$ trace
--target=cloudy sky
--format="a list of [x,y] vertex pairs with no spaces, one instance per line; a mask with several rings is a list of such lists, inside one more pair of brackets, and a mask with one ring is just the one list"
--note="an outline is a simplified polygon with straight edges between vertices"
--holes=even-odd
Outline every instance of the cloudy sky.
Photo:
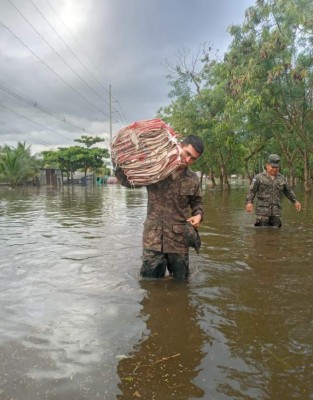
[[232,24],[243,23],[245,9],[254,4],[255,0],[0,0],[0,145],[16,146],[18,140],[31,145],[32,153],[67,145],[75,145],[74,140],[82,135],[98,135],[106,139],[108,146],[110,133],[110,114],[112,119],[112,134],[135,120],[154,118],[158,109],[169,104],[166,61],[174,65],[178,60],[178,55],[185,47],[195,54],[201,43],[209,43],[222,54],[227,48],[231,39],[226,29]]

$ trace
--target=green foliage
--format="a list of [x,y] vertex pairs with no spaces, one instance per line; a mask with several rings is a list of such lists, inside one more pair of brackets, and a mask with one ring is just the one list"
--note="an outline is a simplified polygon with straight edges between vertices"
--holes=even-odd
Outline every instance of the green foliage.
[[86,147],[89,148],[95,144],[101,142],[105,141],[104,140],[97,136],[96,137],[84,135],[83,135],[78,139],[74,139],[74,141],[80,143],[85,144]]
[[76,141],[86,144],[87,147],[75,146],[64,148],[59,148],[55,151],[46,151],[42,152],[45,164],[51,166],[59,168],[71,174],[76,171],[82,169],[86,174],[88,170],[94,171],[104,166],[103,159],[105,158],[109,158],[109,153],[107,149],[100,148],[91,146],[96,143],[102,141],[100,138],[96,137],[97,138],[82,136],[81,139],[77,139]]
[[[313,129],[312,121],[313,111],[312,95],[313,90],[312,26],[308,22],[313,15],[313,2],[304,0],[292,1],[271,0],[258,2],[257,6],[249,8],[246,13],[246,19],[242,26],[231,29],[234,38],[226,58],[229,83],[229,92],[243,115],[251,132],[259,125],[260,143],[271,136],[278,146],[278,152],[282,153],[291,168],[292,163],[303,162],[303,153],[313,153],[312,139]],[[310,182],[310,175],[303,177],[305,181]],[[254,157],[258,157],[258,152],[254,152]],[[258,119],[262,124],[257,124]]]
[[18,142],[17,146],[16,148],[10,147],[6,145],[1,148],[0,155],[0,176],[1,180],[11,185],[12,188],[27,181],[27,179],[34,177],[38,172],[38,167],[39,163],[36,157],[31,155],[31,146],[26,147],[26,143]]
[[275,151],[281,155],[284,165],[292,179],[297,176],[304,179],[306,188],[310,190],[313,147],[313,4],[311,0],[258,0],[255,6],[247,8],[244,23],[228,28],[233,40],[223,59],[212,59],[212,54],[205,45],[192,56],[189,51],[183,52],[178,65],[170,66],[173,73],[168,76],[171,88],[170,97],[172,101],[168,107],[159,110],[159,116],[163,118],[184,136],[193,133],[202,136],[206,144],[205,152],[199,161],[202,170],[210,169],[225,176],[230,171],[243,171],[251,179],[256,170],[256,165],[263,165],[269,153]]

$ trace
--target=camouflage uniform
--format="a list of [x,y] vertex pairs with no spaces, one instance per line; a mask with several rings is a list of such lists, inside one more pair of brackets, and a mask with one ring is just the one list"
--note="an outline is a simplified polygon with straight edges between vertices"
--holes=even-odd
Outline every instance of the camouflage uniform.
[[[186,221],[190,215],[190,210],[192,216],[199,214],[203,217],[203,204],[199,179],[197,175],[187,168],[174,179],[172,175],[161,181],[147,186],[148,198],[147,213],[147,217],[144,224],[143,241],[143,253],[141,275],[145,277],[159,278],[164,276],[167,268],[172,275],[176,278],[183,279],[189,276],[189,248],[190,244],[187,239],[186,231],[189,227]],[[125,180],[121,171],[117,171],[116,175],[121,183],[125,186],[131,186]]]
[[258,200],[255,212],[257,217],[256,219],[255,226],[274,226],[281,227],[281,213],[282,215],[281,198],[285,195],[293,204],[297,201],[294,192],[289,186],[285,178],[282,174],[278,173],[276,177],[273,178],[265,171],[256,176],[250,186],[246,199],[248,203],[253,203],[256,194]]
[[186,168],[183,172],[174,179],[171,175],[163,181],[147,186],[148,196],[147,217],[144,224],[143,241],[143,264],[141,270],[141,275],[149,277],[161,277],[165,275],[166,269],[177,278],[183,279],[189,275],[189,243],[187,242],[185,232],[188,227],[186,221],[190,215],[190,209],[193,216],[199,214],[203,217],[203,204],[199,180],[197,175]]

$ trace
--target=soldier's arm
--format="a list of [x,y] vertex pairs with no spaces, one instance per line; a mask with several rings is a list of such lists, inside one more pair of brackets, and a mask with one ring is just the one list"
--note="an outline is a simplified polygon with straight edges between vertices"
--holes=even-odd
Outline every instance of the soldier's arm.
[[[190,199],[190,204],[191,212],[192,218],[191,216],[192,221],[187,220],[192,223],[194,220],[195,225],[193,226],[197,226],[202,222],[204,213],[203,208],[203,200],[199,182],[198,182],[195,188],[195,193]],[[198,222],[199,217],[197,216],[200,216],[200,220]],[[193,218],[193,217],[197,217],[198,218]]]
[[296,195],[295,194],[288,184],[287,181],[284,186],[283,192],[286,197],[293,203],[294,203],[297,210],[300,211],[301,209],[301,203],[296,199]]
[[254,208],[253,206],[253,202],[255,197],[256,192],[257,193],[259,185],[259,181],[257,177],[252,181],[252,182],[249,188],[249,190],[246,197],[246,206],[245,208],[247,212],[252,212]]
[[285,182],[283,190],[284,195],[293,203],[296,203],[297,199],[295,194],[287,182]]
[[124,172],[120,167],[117,167],[115,171],[115,175],[118,180],[119,183],[123,186],[129,188],[138,188],[143,187],[138,185],[133,185],[129,182],[127,177]]

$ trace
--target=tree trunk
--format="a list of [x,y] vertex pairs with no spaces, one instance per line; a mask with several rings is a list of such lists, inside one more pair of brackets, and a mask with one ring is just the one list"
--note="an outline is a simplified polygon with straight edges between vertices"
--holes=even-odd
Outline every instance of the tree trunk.
[[201,171],[200,182],[200,187],[202,187],[203,183],[203,179],[204,173],[205,172]]
[[304,184],[305,192],[311,192],[312,190],[312,183],[310,170],[308,152],[306,148],[304,151]]
[[290,173],[289,183],[292,188],[295,186],[295,172],[293,168],[291,168]]
[[250,173],[248,165],[248,162],[245,162],[245,166],[244,166],[246,174],[248,178],[250,183],[252,182],[253,177]]
[[221,188],[223,188],[224,184],[223,177],[222,169],[221,167],[219,179]]
[[210,167],[210,172],[209,174],[212,184],[213,189],[215,186],[216,188],[216,183],[213,169],[211,168]]
[[223,181],[222,187],[224,187],[224,184],[228,190],[229,188],[230,190],[230,184],[228,180],[227,168],[225,164],[224,163],[221,167],[221,173],[222,183]]

